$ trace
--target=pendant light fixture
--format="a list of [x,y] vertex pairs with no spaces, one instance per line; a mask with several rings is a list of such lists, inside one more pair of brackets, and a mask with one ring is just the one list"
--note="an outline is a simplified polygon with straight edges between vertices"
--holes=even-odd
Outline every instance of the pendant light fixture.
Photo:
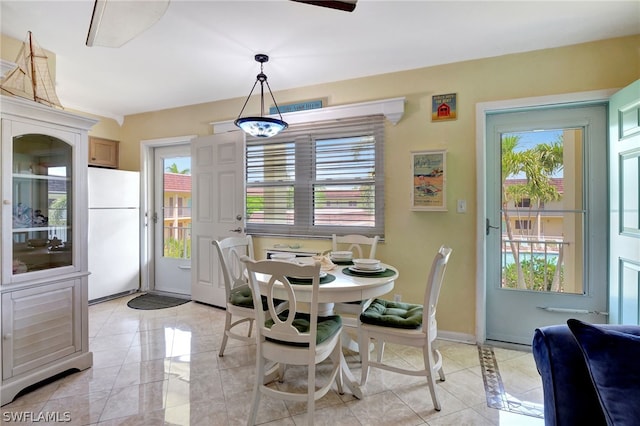
[[[263,64],[269,60],[268,54],[255,54],[255,60],[260,63],[260,72],[257,76],[256,80],[234,124],[251,136],[268,138],[276,135],[287,128],[288,124],[283,120],[278,106],[272,93],[269,85],[267,81],[267,77],[263,72]],[[260,92],[261,110],[260,117],[247,117],[241,118],[243,112],[258,82],[260,83]],[[280,119],[264,117],[264,84],[266,84],[277,111]]]

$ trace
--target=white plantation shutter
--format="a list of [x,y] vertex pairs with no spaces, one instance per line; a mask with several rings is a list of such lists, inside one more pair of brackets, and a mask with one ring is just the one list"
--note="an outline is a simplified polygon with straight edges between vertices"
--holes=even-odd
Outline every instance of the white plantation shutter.
[[340,234],[355,233],[366,235],[384,235],[384,175],[383,171],[384,133],[383,115],[369,116],[292,126],[281,134],[271,138],[247,138],[246,168],[247,196],[247,233],[255,235],[318,236],[325,237],[334,233]]

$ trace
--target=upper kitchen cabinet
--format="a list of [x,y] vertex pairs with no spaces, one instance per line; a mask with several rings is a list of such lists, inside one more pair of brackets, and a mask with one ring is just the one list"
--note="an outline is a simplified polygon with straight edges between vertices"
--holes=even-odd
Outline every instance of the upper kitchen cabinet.
[[92,355],[88,349],[88,288],[87,236],[88,222],[87,186],[87,131],[97,121],[19,98],[1,96],[0,101],[1,145],[0,149],[2,210],[1,225],[2,233],[0,305],[2,340],[1,351],[2,380],[0,390],[3,405],[11,401],[16,394],[24,388],[68,370],[82,370],[92,366]]
[[95,166],[109,168],[119,168],[119,141],[112,140],[94,137],[89,137],[89,151],[88,162],[90,166]]

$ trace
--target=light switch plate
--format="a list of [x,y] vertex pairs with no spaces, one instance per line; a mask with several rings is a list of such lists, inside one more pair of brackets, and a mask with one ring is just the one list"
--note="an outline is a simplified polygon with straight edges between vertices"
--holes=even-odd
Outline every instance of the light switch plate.
[[460,213],[466,213],[467,207],[466,200],[460,199],[458,200],[457,201],[457,212]]

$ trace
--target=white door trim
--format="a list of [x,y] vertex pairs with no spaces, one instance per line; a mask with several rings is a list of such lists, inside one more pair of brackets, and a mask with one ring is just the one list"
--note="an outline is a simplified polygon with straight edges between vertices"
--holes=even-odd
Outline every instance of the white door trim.
[[187,145],[198,135],[187,135],[174,137],[144,140],[140,140],[141,202],[141,235],[140,246],[142,266],[141,267],[141,291],[149,291],[150,285],[154,278],[153,239],[153,232],[149,232],[148,221],[149,212],[153,210],[153,184],[154,180],[153,165],[154,160],[153,149],[157,147],[161,147],[175,145]]
[[619,89],[607,89],[593,91],[543,96],[477,103],[476,108],[476,180],[477,184],[476,193],[477,204],[476,215],[476,320],[476,342],[483,344],[486,339],[486,270],[485,266],[486,260],[485,240],[486,194],[486,115],[492,112],[505,111],[523,108],[527,108],[565,104],[575,104],[591,102],[606,101]]

